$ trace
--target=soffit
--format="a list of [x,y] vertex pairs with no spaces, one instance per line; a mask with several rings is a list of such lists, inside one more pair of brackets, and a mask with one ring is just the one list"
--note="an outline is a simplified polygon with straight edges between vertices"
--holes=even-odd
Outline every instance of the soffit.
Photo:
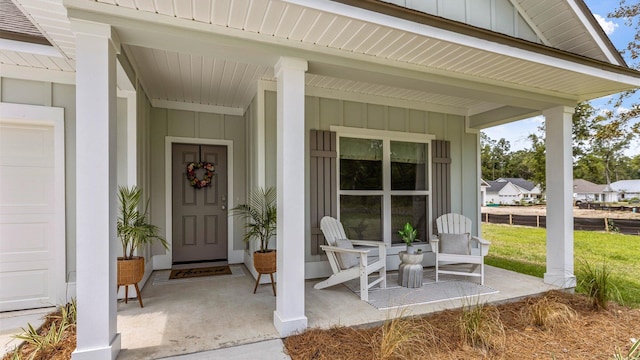
[[[120,18],[126,18],[138,28],[116,28],[133,36],[148,23],[163,27],[164,33],[157,34],[156,42],[162,42],[175,28],[188,28],[199,33],[210,34],[214,42],[217,35],[234,38],[239,50],[236,58],[218,57],[212,52],[204,56],[197,47],[182,46],[181,50],[171,50],[171,44],[158,44],[155,49],[137,44],[128,48],[149,96],[172,101],[246,108],[257,79],[272,77],[270,65],[257,59],[240,59],[252,43],[262,45],[264,54],[275,56],[283,49],[301,51],[302,56],[320,54],[340,58],[353,58],[387,67],[408,69],[426,74],[510,89],[526,91],[564,99],[580,100],[604,95],[632,87],[623,83],[638,79],[628,73],[610,78],[611,73],[587,66],[576,66],[569,69],[570,62],[556,62],[553,57],[535,54],[528,59],[483,48],[481,44],[465,44],[335,13],[277,0],[226,0],[204,1],[102,0],[98,1],[68,0],[66,5],[76,8]],[[0,53],[0,62],[68,71],[74,67],[75,48],[73,36],[62,0],[16,0],[36,19],[47,35],[70,58],[61,60],[30,58],[22,54]],[[314,74],[311,70],[306,80],[317,86],[338,90],[398,98],[409,97],[418,101],[466,107],[495,108],[494,101],[472,96],[455,96],[454,92],[442,93],[432,88],[421,90],[418,85],[410,89],[398,84],[391,85],[378,81],[375,76],[356,83],[347,74],[341,82],[329,74]],[[277,45],[268,54],[270,44]]]

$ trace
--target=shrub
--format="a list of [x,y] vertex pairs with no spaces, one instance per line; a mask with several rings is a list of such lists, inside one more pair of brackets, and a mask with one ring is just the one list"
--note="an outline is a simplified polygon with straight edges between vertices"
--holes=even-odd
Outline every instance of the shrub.
[[550,330],[562,325],[568,325],[577,315],[576,311],[566,304],[560,302],[556,297],[545,296],[535,299],[530,299],[527,306],[525,315],[528,320],[535,325],[544,329]]
[[577,285],[576,290],[587,295],[591,300],[592,304],[595,309],[607,309],[608,302],[613,300],[621,303],[621,297],[617,288],[614,284],[610,269],[605,262],[600,266],[593,265],[585,261],[581,261],[581,266],[576,273],[577,277]]
[[498,350],[504,347],[505,343],[505,331],[497,308],[493,306],[488,306],[481,303],[473,305],[467,305],[463,306],[461,316],[459,320],[459,326],[462,337],[466,343],[475,348],[485,351]]

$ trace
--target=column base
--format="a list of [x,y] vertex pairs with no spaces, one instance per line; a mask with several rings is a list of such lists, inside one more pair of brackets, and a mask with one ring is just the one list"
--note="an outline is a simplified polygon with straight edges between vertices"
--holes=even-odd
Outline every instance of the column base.
[[284,319],[274,310],[274,326],[278,332],[281,338],[287,337],[293,335],[302,331],[307,328],[307,317],[305,316],[299,318],[289,319]]
[[76,348],[72,354],[72,360],[115,360],[117,357],[121,349],[121,336],[118,332],[109,346],[104,348],[80,349]]
[[544,283],[552,285],[557,286],[561,288],[572,288],[576,287],[577,282],[576,280],[576,276],[572,274],[570,275],[563,274],[559,274],[545,273],[544,276]]

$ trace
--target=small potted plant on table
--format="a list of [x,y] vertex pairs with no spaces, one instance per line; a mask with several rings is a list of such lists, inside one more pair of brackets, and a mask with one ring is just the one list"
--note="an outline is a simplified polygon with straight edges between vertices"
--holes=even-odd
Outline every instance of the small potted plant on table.
[[398,233],[403,241],[407,246],[406,250],[407,254],[414,254],[416,249],[412,246],[416,238],[418,230],[413,227],[408,221],[404,226],[402,230],[398,231]]

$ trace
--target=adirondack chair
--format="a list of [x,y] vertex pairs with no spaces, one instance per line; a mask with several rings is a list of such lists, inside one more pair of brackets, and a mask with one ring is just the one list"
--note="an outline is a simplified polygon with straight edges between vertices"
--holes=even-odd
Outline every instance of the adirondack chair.
[[[386,288],[386,244],[381,241],[349,240],[346,236],[343,226],[337,219],[327,216],[321,219],[320,227],[329,245],[320,245],[327,255],[333,274],[327,279],[314,285],[314,289],[321,289],[340,284],[352,279],[360,278],[360,296],[363,301],[368,301],[368,290],[379,283],[381,288]],[[378,258],[372,258],[368,256],[369,252],[376,247],[378,248]],[[369,283],[369,275],[377,272],[378,276]],[[361,245],[355,249],[352,245]]]
[[[484,257],[488,253],[490,242],[475,236],[471,236],[472,224],[471,219],[459,214],[449,213],[441,216],[436,219],[436,223],[438,236],[431,239],[432,249],[436,256],[436,281],[439,281],[439,274],[445,274],[462,275],[480,277],[482,285],[484,282]],[[467,269],[459,269],[458,264],[471,264],[471,267]],[[455,269],[445,265],[457,264]],[[443,269],[441,263],[445,263]],[[480,271],[476,272],[479,266]]]

